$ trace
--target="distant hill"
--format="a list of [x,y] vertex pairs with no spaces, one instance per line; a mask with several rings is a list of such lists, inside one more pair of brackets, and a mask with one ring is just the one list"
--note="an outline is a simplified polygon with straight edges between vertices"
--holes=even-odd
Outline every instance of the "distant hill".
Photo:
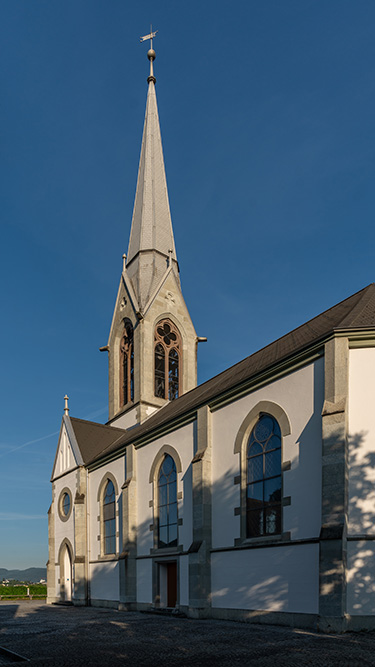
[[24,570],[8,570],[4,568],[0,568],[0,583],[3,578],[11,580],[12,579],[16,579],[22,581],[28,581],[33,583],[37,583],[42,579],[46,579],[47,571],[45,567],[41,568],[32,567]]

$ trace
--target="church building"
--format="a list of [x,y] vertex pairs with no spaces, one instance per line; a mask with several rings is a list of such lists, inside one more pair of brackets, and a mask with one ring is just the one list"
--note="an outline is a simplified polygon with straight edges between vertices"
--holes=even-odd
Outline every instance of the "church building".
[[127,257],[123,256],[123,267],[107,345],[100,349],[108,354],[109,378],[109,419],[105,425],[70,417],[67,396],[52,474],[52,501],[49,511],[48,601],[112,607],[122,610],[171,610],[195,618],[215,618],[292,625],[330,632],[375,627],[375,424],[373,416],[375,365],[375,287],[374,283],[197,387],[197,345],[204,339],[198,337],[183,297],[169,205],[153,72],[155,54],[151,43],[147,101],[133,216]]

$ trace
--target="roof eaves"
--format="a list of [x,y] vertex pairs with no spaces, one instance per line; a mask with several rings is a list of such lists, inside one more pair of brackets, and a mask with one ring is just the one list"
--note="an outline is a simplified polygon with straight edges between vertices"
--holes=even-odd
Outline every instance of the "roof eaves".
[[[126,433],[119,443],[119,447],[115,450],[112,443],[103,452],[92,459],[86,464],[90,467],[103,459],[107,456],[120,455],[120,451],[130,444],[140,447],[161,436],[177,429],[189,423],[195,419],[198,410],[205,405],[218,408],[220,404],[232,402],[234,395],[245,394],[252,390],[257,378],[264,377],[262,384],[267,382],[275,367],[281,366],[286,367],[288,361],[296,354],[294,353],[258,371],[223,390],[217,390],[211,393],[203,393],[202,397],[191,405],[177,413],[174,417],[169,415],[164,411],[166,418],[162,420],[160,424],[153,426],[151,422],[152,416],[138,428]],[[313,353],[315,359],[322,354],[317,351],[322,347],[325,338],[317,344],[311,352],[311,345],[300,351],[300,360],[294,366],[300,366],[309,362]],[[219,375],[191,390],[169,405],[174,406],[185,397],[190,396],[221,375]],[[286,368],[280,374],[284,374],[290,370]],[[160,414],[156,413],[155,418]]]

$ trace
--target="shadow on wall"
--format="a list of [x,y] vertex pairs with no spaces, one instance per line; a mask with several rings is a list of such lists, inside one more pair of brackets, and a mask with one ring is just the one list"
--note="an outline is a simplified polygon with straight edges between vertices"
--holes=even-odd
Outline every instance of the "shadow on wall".
[[[211,560],[212,572],[212,589],[209,599],[215,607],[238,609],[276,611],[296,611],[296,602],[290,603],[290,596],[311,597],[311,584],[308,593],[303,583],[308,567],[306,562],[303,568],[297,564],[301,552],[292,547],[286,546],[264,549],[252,549],[211,553],[211,543],[206,544],[203,522],[207,520],[207,506],[205,502],[210,495],[217,503],[215,511],[220,517],[219,530],[223,532],[222,547],[233,547],[235,539],[240,538],[241,528],[240,517],[234,512],[240,505],[241,499],[240,484],[235,485],[233,480],[239,471],[239,457],[233,455],[234,467],[211,486],[207,487],[202,481],[196,484],[192,492],[186,494],[185,487],[188,481],[192,479],[192,464],[188,467],[183,476],[181,485],[184,495],[184,523],[188,514],[192,515],[192,495],[198,500],[199,506],[194,515],[195,519],[194,536],[192,531],[189,543],[179,544],[183,549],[182,554],[186,555],[194,540],[201,543],[198,554],[200,566]],[[127,557],[116,561],[105,561],[94,564],[89,585],[89,595],[91,599],[110,601],[114,603],[120,599],[119,583],[121,570],[123,575],[128,565]],[[151,559],[142,559],[137,578],[138,590],[149,591],[148,603],[153,604],[152,594]],[[137,528],[140,541],[150,534],[150,525],[154,523],[151,507],[149,515]],[[74,583],[75,590],[82,589],[82,582],[76,577]],[[122,500],[121,493],[117,503],[121,514]],[[299,567],[300,577],[296,581],[296,567]],[[126,550],[129,545],[122,544],[120,550]],[[179,531],[181,537],[186,524]],[[97,560],[97,554],[92,554],[93,560]],[[150,564],[148,570],[144,563]],[[230,443],[231,451],[234,443]]]
[[[194,540],[203,540],[199,551],[203,561],[210,558],[212,567],[212,587],[211,598],[213,606],[252,610],[317,612],[318,583],[316,566],[318,545],[292,547],[288,545],[264,549],[249,549],[211,553],[211,545],[205,543],[202,522],[207,520],[206,508],[202,502],[201,512],[195,512]],[[375,536],[375,452],[365,452],[364,447],[366,433],[359,433],[349,437],[350,477],[349,483],[350,497],[350,515],[349,536]],[[360,542],[349,541],[347,574],[348,588],[348,612],[356,614],[375,614],[375,541],[364,540]],[[234,509],[240,506],[240,485],[234,485],[233,478],[238,472],[238,463],[209,489],[202,483],[194,488],[194,496],[199,499],[211,494],[213,499],[219,499],[215,511],[219,510],[224,536],[222,547],[233,547],[234,539],[240,538],[240,516],[236,515]],[[100,564],[90,583],[91,589],[97,591],[96,599],[119,600],[119,569],[128,567],[126,558],[109,567],[104,563]],[[142,575],[140,570],[138,577],[138,586],[143,590],[150,588],[150,603],[152,603],[152,588],[149,575]],[[327,585],[323,593],[328,596],[335,595],[337,582],[327,574]],[[139,533],[145,535],[153,522],[152,507],[150,514],[138,528]],[[184,494],[185,514],[192,513],[192,495]],[[191,476],[191,464],[184,474],[185,480]],[[185,555],[192,544],[182,545]],[[190,503],[190,509],[185,506]]]
[[[319,537],[321,528],[321,499],[322,477],[321,448],[319,444],[321,440],[322,425],[321,416],[324,400],[322,376],[323,371],[322,363],[315,363],[313,374],[313,400],[312,415],[300,433],[293,434],[295,453],[291,458],[291,470],[284,474],[284,481],[283,496],[291,496],[291,505],[285,508],[285,515],[289,522],[290,516],[290,525],[286,529],[291,531],[291,539]],[[299,489],[299,498],[296,497],[295,489]],[[303,489],[299,482],[303,477]]]
[[[288,610],[288,592],[291,584],[285,574],[288,568],[293,575],[293,569],[286,566],[289,554],[288,547],[279,548],[269,566],[261,567],[261,550],[245,550],[238,552],[241,561],[228,568],[224,555],[216,555],[215,566],[220,575],[213,581],[212,597],[216,606],[251,609]],[[204,483],[197,483],[192,493],[186,493],[185,488],[187,481],[192,479],[192,463],[183,474],[181,486],[185,497],[179,503],[185,502],[184,513],[180,512],[180,517],[184,519],[184,525],[178,531],[182,536],[187,515],[192,515],[192,498],[193,494],[201,504],[199,510],[195,515],[194,537],[192,529],[186,532],[191,535],[188,543],[181,544],[182,554],[186,555],[194,540],[201,541],[199,552],[199,561],[202,565],[215,556],[210,552],[211,544],[206,544],[204,537],[205,531],[202,523],[207,520],[207,509],[204,502],[209,494],[220,499],[220,508],[225,509],[226,517],[222,522],[230,521],[231,538],[223,545],[232,547],[235,539],[240,537],[240,517],[235,515],[234,509],[240,505],[240,485],[233,485],[233,478],[237,471],[236,466],[211,487],[205,487]],[[114,603],[120,599],[119,583],[121,570],[123,575],[128,565],[127,557],[121,560],[97,562],[93,568],[89,585],[89,595],[91,599],[106,600]],[[149,562],[149,569],[142,567],[138,569],[137,583],[139,590],[145,591],[149,590],[149,604],[153,603],[151,568],[152,558],[139,561],[143,565]],[[150,513],[138,527],[138,533],[141,537],[150,534],[150,525],[154,523],[152,507]],[[82,584],[73,571],[73,600],[75,590],[82,589]],[[123,544],[119,550],[127,550],[129,545]],[[118,502],[118,509],[122,506],[121,493]],[[93,560],[97,560],[97,554],[92,554]],[[185,507],[188,502],[191,507]]]
[[348,605],[348,612],[354,614],[375,614],[375,451],[366,451],[368,433],[363,432],[349,436],[349,520],[348,533],[349,537],[363,538],[372,538],[359,541],[348,541],[348,554],[347,571],[348,593],[347,601]]

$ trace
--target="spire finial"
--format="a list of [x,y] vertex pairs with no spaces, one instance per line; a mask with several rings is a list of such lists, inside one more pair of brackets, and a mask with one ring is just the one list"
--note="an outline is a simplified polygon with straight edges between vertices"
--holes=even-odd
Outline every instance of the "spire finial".
[[66,394],[64,397],[65,404],[64,407],[64,415],[68,416],[69,415],[69,411],[68,402],[69,398]]
[[126,261],[127,257],[125,253],[122,255],[123,263],[123,272],[127,271],[126,270]]
[[150,74],[147,79],[148,83],[153,82],[155,85],[156,79],[153,72],[153,62],[156,58],[156,54],[153,48],[153,39],[158,31],[152,31],[152,25],[150,25],[150,33],[140,38],[141,43],[142,43],[150,38],[150,48],[147,54],[147,56],[150,62]]

